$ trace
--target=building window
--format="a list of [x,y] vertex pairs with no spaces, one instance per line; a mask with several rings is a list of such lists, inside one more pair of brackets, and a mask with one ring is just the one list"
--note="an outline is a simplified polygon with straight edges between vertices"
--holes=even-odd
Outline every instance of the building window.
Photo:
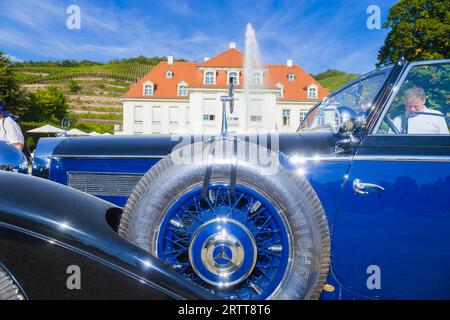
[[170,79],[171,78],[173,77],[173,72],[171,71],[167,71],[166,74],[166,78]]
[[279,98],[283,98],[284,93],[284,89],[283,87],[279,87],[276,93],[276,97]]
[[206,72],[205,77],[205,84],[215,84],[215,72],[208,71],[210,72]]
[[251,115],[250,117],[250,121],[253,122],[262,122],[262,116],[260,115]]
[[252,81],[253,85],[261,85],[262,83],[262,77],[260,73],[253,73],[252,77]]
[[187,86],[183,85],[180,85],[178,89],[178,95],[181,96],[187,96]]
[[161,122],[161,107],[153,107],[152,112],[152,123],[156,125],[160,124]]
[[143,107],[141,106],[135,106],[134,109],[134,122],[135,124],[139,124],[143,123],[144,116],[143,113]]
[[308,98],[311,99],[317,98],[317,89],[314,87],[310,87],[308,90]]
[[282,122],[283,126],[290,126],[290,110],[288,109],[283,109],[282,112]]
[[302,123],[306,116],[308,112],[309,111],[300,111],[300,124]]
[[215,119],[215,115],[209,114],[204,114],[203,116],[203,120],[206,121],[214,121]]
[[325,116],[322,114],[320,114],[317,119],[317,123],[319,127],[321,127],[325,126]]
[[294,73],[290,73],[289,75],[288,73],[288,80],[290,81],[294,81],[296,79],[296,75]]
[[145,84],[144,87],[144,96],[149,96],[153,95],[153,84]]
[[186,108],[186,115],[185,113],[186,119],[185,117],[186,121],[186,125],[190,125],[190,108],[188,105]]
[[171,125],[172,124],[177,124],[179,119],[178,116],[179,118],[178,108],[176,107],[170,107],[169,120]]
[[234,84],[238,84],[238,73],[236,72],[230,72],[229,75],[228,80],[229,84],[233,83]]
[[284,94],[284,87],[281,83],[277,83],[276,86],[277,87],[276,96],[278,98],[283,98]]

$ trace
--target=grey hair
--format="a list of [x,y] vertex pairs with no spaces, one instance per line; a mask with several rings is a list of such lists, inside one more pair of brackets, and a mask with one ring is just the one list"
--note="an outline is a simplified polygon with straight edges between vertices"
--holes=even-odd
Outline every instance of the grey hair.
[[407,90],[406,91],[404,97],[406,101],[418,98],[424,101],[425,99],[426,101],[426,97],[424,89],[420,87],[419,87],[414,86]]

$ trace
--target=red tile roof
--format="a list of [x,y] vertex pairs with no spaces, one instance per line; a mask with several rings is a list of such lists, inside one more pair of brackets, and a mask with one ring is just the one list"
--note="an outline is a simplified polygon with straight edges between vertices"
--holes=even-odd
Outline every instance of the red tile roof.
[[[182,97],[178,96],[178,84],[183,81],[188,84],[188,87],[203,88],[227,88],[227,71],[223,68],[232,68],[241,69],[239,73],[239,85],[235,85],[237,89],[241,89],[244,82],[243,72],[244,56],[240,51],[234,49],[230,49],[204,62],[175,62],[171,65],[164,61],[160,63],[134,85],[129,90],[124,96],[125,98],[188,99],[188,97]],[[328,95],[328,90],[323,87],[312,77],[299,66],[294,64],[291,68],[284,64],[266,64],[264,67],[264,88],[271,89],[277,89],[277,84],[281,84],[284,89],[284,96],[278,100],[317,100],[307,98],[307,87],[314,84],[318,87],[318,99],[321,99]],[[216,84],[209,85],[203,84],[204,74],[204,68],[216,69]],[[143,90],[144,82],[151,81],[154,85],[154,92],[152,96],[143,96]],[[295,73],[295,81],[289,81],[287,75]],[[173,78],[166,78],[166,71],[173,71]]]
[[236,49],[231,48],[233,49],[229,49],[218,55],[201,64],[202,67],[221,67],[238,68],[243,67],[244,63],[244,56],[241,52]]

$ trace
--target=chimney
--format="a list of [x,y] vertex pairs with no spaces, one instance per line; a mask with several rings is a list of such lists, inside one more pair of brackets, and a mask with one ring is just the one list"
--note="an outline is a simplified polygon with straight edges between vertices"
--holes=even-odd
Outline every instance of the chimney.
[[211,57],[204,57],[204,62],[207,62],[210,58]]
[[292,59],[288,59],[286,63],[287,67],[293,67],[293,60]]
[[174,59],[173,55],[168,55],[167,58],[168,65],[173,65]]
[[230,42],[229,45],[229,49],[236,49],[236,42]]

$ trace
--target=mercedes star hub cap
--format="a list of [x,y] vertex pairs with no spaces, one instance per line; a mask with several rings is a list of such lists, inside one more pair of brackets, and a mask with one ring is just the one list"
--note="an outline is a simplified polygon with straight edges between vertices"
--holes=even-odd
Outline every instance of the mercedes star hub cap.
[[247,278],[252,272],[256,262],[257,254],[255,239],[246,227],[234,219],[224,218],[216,218],[206,223],[196,230],[192,238],[189,248],[189,258],[192,266],[197,275],[205,281],[219,288],[226,288],[239,283]]

